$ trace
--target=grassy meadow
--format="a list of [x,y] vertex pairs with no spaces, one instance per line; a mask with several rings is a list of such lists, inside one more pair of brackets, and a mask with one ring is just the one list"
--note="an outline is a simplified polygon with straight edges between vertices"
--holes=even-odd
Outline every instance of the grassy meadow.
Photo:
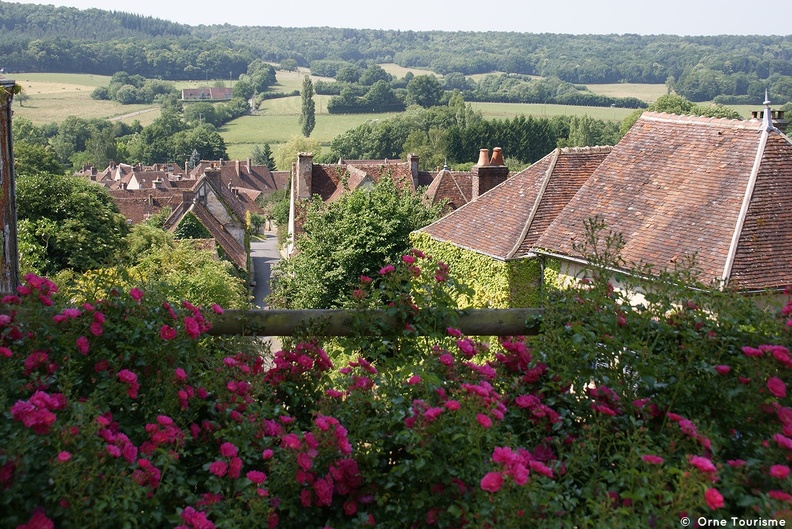
[[[15,116],[27,118],[38,125],[61,121],[72,115],[87,118],[120,119],[130,123],[136,119],[146,126],[161,114],[157,105],[123,105],[109,101],[98,101],[90,98],[90,94],[95,87],[108,85],[110,77],[88,74],[20,73],[10,76],[21,86],[28,99],[14,104]],[[231,159],[247,159],[254,146],[268,143],[273,147],[300,133],[299,120],[301,101],[299,95],[264,101],[256,113],[232,121],[220,129]],[[473,108],[481,112],[487,118],[507,119],[520,115],[546,116],[573,115],[585,115],[604,120],[622,120],[631,113],[630,109],[603,107],[581,107],[545,104],[491,103],[472,103]],[[363,123],[385,119],[395,114],[377,114],[331,115],[326,111],[330,96],[317,95],[314,99],[316,104],[316,126],[311,137],[326,146],[336,136]],[[617,83],[587,85],[593,93],[617,97],[635,97],[651,103],[667,92],[666,85]],[[271,90],[286,93],[301,89],[304,76],[310,74],[309,70],[301,68],[296,71],[277,71],[277,84]],[[416,75],[431,74],[431,71],[414,68],[404,68],[395,64],[382,64],[385,70],[398,77],[402,77],[409,71]],[[194,80],[174,81],[177,89],[202,86],[208,83]],[[760,105],[751,106],[734,106],[743,117],[750,117],[750,111],[759,109]],[[312,76],[313,80],[333,81],[327,78]],[[221,81],[228,86],[228,80]]]
[[136,119],[145,126],[159,116],[159,107],[155,105],[124,105],[110,101],[100,101],[91,99],[90,94],[97,87],[107,85],[111,77],[85,74],[33,73],[20,73],[7,76],[21,86],[28,99],[23,102],[14,102],[14,116],[27,118],[37,125],[63,121],[69,116],[76,116],[84,118],[119,119],[130,123]]

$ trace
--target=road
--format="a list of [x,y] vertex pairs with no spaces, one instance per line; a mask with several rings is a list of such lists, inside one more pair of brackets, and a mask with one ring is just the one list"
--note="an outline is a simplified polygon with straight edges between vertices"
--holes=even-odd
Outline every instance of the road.
[[253,288],[253,301],[255,307],[266,308],[265,298],[270,294],[270,287],[269,282],[272,268],[280,259],[280,255],[277,248],[277,238],[274,232],[267,232],[267,237],[265,241],[255,241],[251,242],[251,261],[253,272],[253,280],[255,284]]

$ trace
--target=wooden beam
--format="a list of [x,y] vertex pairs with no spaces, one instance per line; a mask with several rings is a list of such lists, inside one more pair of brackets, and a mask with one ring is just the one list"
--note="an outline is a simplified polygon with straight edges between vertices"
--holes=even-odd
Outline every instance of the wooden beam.
[[[316,309],[312,310],[226,310],[223,314],[212,317],[212,327],[208,334],[213,335],[290,336],[308,329],[311,334],[318,336],[349,336],[355,334],[354,324],[355,320],[377,322],[386,327],[398,331],[396,318],[377,310],[362,311],[343,309]],[[538,318],[542,313],[542,309],[530,308],[517,309],[471,309],[460,312],[457,328],[467,335],[490,336],[533,335],[538,334]],[[365,334],[374,334],[373,326],[367,324]],[[443,327],[451,326],[451,322],[446,322]]]
[[0,292],[5,293],[15,292],[19,282],[17,239],[17,228],[15,178],[13,160],[12,129],[11,123],[13,95],[19,89],[13,80],[1,79],[0,84],[0,253]]

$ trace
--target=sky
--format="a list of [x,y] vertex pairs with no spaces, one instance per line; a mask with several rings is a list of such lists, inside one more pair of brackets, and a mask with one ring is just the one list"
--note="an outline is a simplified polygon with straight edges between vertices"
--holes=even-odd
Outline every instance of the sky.
[[[792,2],[772,2],[757,4],[727,0],[665,0],[661,2],[642,2],[638,0],[503,0],[493,3],[469,0],[400,0],[393,2],[350,0],[298,0],[293,3],[255,0],[67,0],[54,1],[28,0],[12,0],[18,3],[43,4],[122,11],[193,25],[226,23],[239,26],[330,27],[377,29],[469,31],[508,31],[534,33],[601,34],[747,35],[787,35],[792,33]],[[749,13],[752,6],[758,7],[755,14]]]

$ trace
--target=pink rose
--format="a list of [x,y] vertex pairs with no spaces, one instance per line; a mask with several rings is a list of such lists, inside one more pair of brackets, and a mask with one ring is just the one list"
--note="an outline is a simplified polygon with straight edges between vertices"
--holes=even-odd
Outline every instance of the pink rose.
[[713,488],[708,488],[705,493],[705,498],[706,502],[710,509],[715,510],[724,507],[724,498],[717,489]]
[[643,461],[654,465],[659,465],[663,464],[664,460],[662,457],[654,455],[643,455],[642,458]]
[[480,485],[483,490],[493,493],[498,491],[502,487],[503,481],[502,475],[498,472],[488,472],[481,480]]
[[772,377],[767,381],[766,385],[769,391],[775,396],[779,398],[785,398],[787,394],[787,390],[786,385],[780,378],[776,377]]
[[789,476],[790,472],[790,468],[785,465],[772,465],[769,470],[769,474],[773,477],[779,479],[785,479]]
[[489,428],[492,426],[492,422],[491,418],[484,414],[477,414],[477,415],[476,419],[479,424],[485,428]]

